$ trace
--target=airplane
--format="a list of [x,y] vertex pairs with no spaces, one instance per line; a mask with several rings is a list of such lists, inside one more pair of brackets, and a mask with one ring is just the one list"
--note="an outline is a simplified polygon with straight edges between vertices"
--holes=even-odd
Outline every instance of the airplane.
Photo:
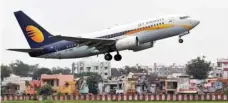
[[104,54],[104,59],[108,61],[112,60],[111,52],[116,52],[116,55],[114,55],[114,59],[119,62],[122,58],[119,52],[125,50],[130,50],[136,52],[151,48],[154,46],[155,41],[175,36],[179,36],[179,43],[183,43],[182,37],[190,33],[190,31],[200,23],[200,21],[192,18],[186,15],[161,17],[156,19],[152,19],[142,20],[128,24],[117,26],[99,31],[91,33],[78,37],[66,36],[58,35],[54,35],[50,33],[24,13],[23,11],[15,11],[14,14],[25,37],[31,49],[8,49],[8,50],[27,53],[32,57],[42,58],[59,59],[81,58],[86,57]]

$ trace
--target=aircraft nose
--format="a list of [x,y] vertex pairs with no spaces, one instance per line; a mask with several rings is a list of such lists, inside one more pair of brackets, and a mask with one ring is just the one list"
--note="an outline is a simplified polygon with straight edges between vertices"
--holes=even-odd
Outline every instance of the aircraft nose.
[[193,27],[197,26],[200,22],[199,20],[191,20],[191,23]]

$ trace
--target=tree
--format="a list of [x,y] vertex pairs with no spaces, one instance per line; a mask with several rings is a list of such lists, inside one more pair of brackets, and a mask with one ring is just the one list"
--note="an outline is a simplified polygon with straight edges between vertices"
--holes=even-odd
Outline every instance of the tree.
[[38,69],[34,72],[32,77],[34,77],[32,78],[38,80],[40,78],[41,74],[52,74],[52,71],[50,69],[46,68],[40,68]]
[[57,67],[53,67],[52,69],[52,73],[55,74],[61,74],[59,73],[64,74],[71,74],[71,70],[69,68],[65,67],[66,68]]
[[87,83],[89,90],[90,93],[97,94],[98,92],[98,85],[99,81],[103,80],[102,79],[100,75],[96,73],[88,72],[83,73],[75,74],[74,76],[78,78],[79,76],[79,78],[85,76],[87,76]]
[[95,74],[90,75],[87,79],[87,82],[89,90],[90,93],[97,94],[98,92],[98,84],[100,80],[101,82],[101,76],[95,73]]
[[1,78],[3,81],[4,76],[5,77],[11,76],[10,75],[12,72],[11,68],[9,66],[1,64]]
[[212,70],[212,67],[210,66],[211,64],[212,63],[204,60],[205,57],[201,58],[202,57],[197,57],[197,58],[190,61],[189,61],[187,65],[186,64],[187,69],[186,73],[189,75],[191,75],[196,79],[206,79],[208,76],[208,72]]
[[32,70],[32,68],[30,68],[30,65],[26,64],[19,60],[16,60],[16,61],[10,64],[10,68],[11,67],[14,74],[20,76],[26,76],[24,77],[31,76],[29,74]]

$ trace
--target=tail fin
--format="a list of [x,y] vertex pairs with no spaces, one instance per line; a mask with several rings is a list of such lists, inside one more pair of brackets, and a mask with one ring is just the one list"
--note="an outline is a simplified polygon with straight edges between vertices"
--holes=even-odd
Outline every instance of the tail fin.
[[52,35],[38,24],[24,13],[21,11],[16,11],[18,12],[14,12],[14,14],[23,32],[25,37],[31,48],[38,48],[54,42],[56,42],[56,40],[53,40],[49,38],[51,35],[52,37]]

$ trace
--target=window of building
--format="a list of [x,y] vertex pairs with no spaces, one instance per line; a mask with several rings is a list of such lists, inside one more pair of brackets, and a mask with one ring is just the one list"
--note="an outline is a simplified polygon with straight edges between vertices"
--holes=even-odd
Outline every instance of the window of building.
[[98,66],[95,66],[95,70],[98,70]]
[[106,75],[108,75],[108,73],[103,73]]
[[83,67],[81,67],[80,70],[83,71]]
[[105,70],[109,69],[107,68],[109,67],[105,67]]
[[59,80],[57,80],[57,86],[59,86]]
[[87,71],[90,72],[91,72],[91,67],[87,67]]

